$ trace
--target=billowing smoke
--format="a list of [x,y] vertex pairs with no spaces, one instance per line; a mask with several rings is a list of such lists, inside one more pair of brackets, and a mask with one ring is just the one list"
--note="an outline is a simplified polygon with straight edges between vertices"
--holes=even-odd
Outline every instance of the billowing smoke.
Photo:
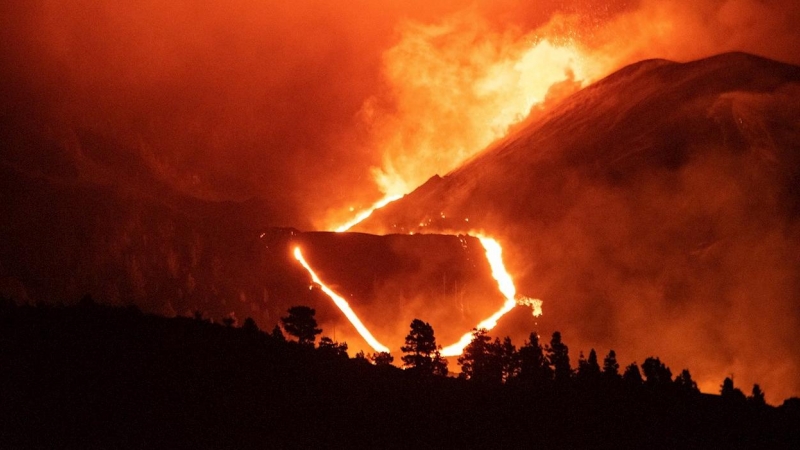
[[[29,116],[34,122],[78,132],[87,130],[117,141],[125,149],[141,152],[166,179],[191,194],[220,199],[239,199],[254,196],[267,198],[286,213],[275,219],[280,223],[305,225],[320,205],[343,203],[361,186],[373,186],[368,168],[379,163],[381,155],[354,141],[353,125],[365,99],[378,89],[381,50],[390,45],[401,2],[352,2],[345,6],[314,0],[291,4],[279,1],[173,2],[142,1],[131,4],[90,0],[70,2],[41,1],[5,3],[2,7],[4,93],[3,116],[10,117]],[[427,11],[414,16],[425,21]]]
[[[793,50],[800,41],[800,34],[794,30],[794,19],[800,18],[800,8],[793,4],[764,4],[755,1],[697,2],[563,2],[545,7],[511,1],[500,5],[474,5],[430,22],[403,20],[396,27],[398,38],[382,57],[382,90],[366,99],[358,117],[366,127],[365,142],[380,153],[381,163],[370,170],[382,193],[393,197],[410,191],[435,173],[447,173],[494,141],[506,135],[516,124],[557,102],[561,98],[623,66],[647,58],[661,58],[685,61],[727,51],[746,51],[790,62],[800,61]],[[339,210],[317,222],[318,227],[341,222],[350,212]]]
[[[3,86],[0,107],[3,138],[31,126],[30,135],[79,136],[100,135],[141,156],[162,179],[188,195],[214,199],[264,198],[275,206],[276,214],[264,220],[269,224],[326,227],[385,194],[409,190],[435,173],[444,174],[503,135],[525,116],[628,63],[651,57],[684,61],[732,50],[746,51],[792,63],[800,63],[800,3],[794,0],[623,1],[412,1],[234,0],[216,2],[174,1],[32,0],[0,3],[0,31]],[[632,283],[623,269],[609,271],[604,282],[562,272],[548,279],[524,283],[532,292],[522,292],[545,299],[576,278],[572,298],[583,298],[581,319],[565,325],[566,339],[582,327],[597,331],[594,343],[643,338],[651,332],[683,346],[702,341],[691,367],[703,371],[736,370],[759,358],[754,345],[741,352],[717,344],[723,341],[684,334],[687,317],[717,334],[735,333],[739,341],[753,341],[763,332],[772,348],[782,348],[782,330],[770,327],[769,319],[796,312],[783,303],[769,300],[797,289],[784,261],[796,261],[796,246],[778,233],[744,246],[759,231],[719,225],[720,238],[704,244],[701,224],[688,242],[714,257],[715,247],[738,241],[737,251],[715,259],[720,276],[749,267],[763,289],[737,288],[737,280],[699,287],[686,286],[689,269],[676,262],[674,272],[661,274],[663,292]],[[601,204],[589,189],[578,198],[605,215],[574,219],[603,221],[596,236],[562,227],[539,242],[565,242],[577,246],[594,239],[619,248],[644,225],[615,215],[617,203]],[[684,298],[685,291],[705,290],[710,298],[722,290],[729,305],[684,302],[671,307],[683,322],[646,328],[647,304],[666,305],[662,297]],[[550,260],[586,269],[604,254],[543,244],[546,248],[517,249],[516,268],[524,268],[523,255],[549,254]],[[679,187],[698,183],[725,184],[727,179],[705,181],[699,168],[684,173],[673,197],[646,198],[650,205],[688,202]],[[635,299],[609,317],[590,313],[592,305],[612,306],[610,298]],[[699,365],[704,351],[729,351],[730,365]],[[601,303],[583,295],[599,283],[608,286]],[[787,379],[764,369],[754,381]],[[737,210],[739,203],[720,203],[721,210]],[[548,302],[549,313],[558,318],[558,303]],[[582,184],[563,173],[565,186]],[[750,317],[737,329],[733,317]],[[613,321],[614,327],[594,326],[597,321]],[[525,272],[540,273],[553,267],[536,267]],[[637,266],[633,256],[621,266]],[[630,228],[612,227],[615,219]]]
[[687,59],[737,48],[796,63],[798,5],[794,2],[723,1],[697,2],[528,2],[513,0],[498,2],[322,2],[235,1],[206,3],[145,1],[128,4],[85,0],[70,2],[10,2],[2,6],[4,101],[3,113],[6,117],[32,110],[50,124],[99,133],[145,155],[166,179],[190,193],[217,198],[268,197],[283,213],[276,223],[323,226],[347,212],[347,208],[373,202],[384,192],[410,189],[430,174],[449,170],[503,133],[547,93],[547,84],[573,80],[580,85],[631,61],[647,57]]

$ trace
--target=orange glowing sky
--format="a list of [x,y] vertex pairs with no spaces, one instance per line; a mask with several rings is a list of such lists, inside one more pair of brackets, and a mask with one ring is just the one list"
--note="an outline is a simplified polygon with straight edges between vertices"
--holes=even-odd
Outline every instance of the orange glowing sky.
[[35,1],[0,5],[5,114],[29,111],[32,105],[73,126],[93,129],[139,149],[167,180],[187,192],[207,198],[268,197],[275,205],[274,223],[324,228],[348,220],[351,208],[359,210],[390,194],[403,194],[436,172],[443,174],[502,134],[548,96],[563,95],[628,63],[650,57],[686,60],[730,50],[741,50],[798,63],[798,2],[743,0],[657,2],[653,0],[527,2],[522,0],[421,2],[417,1],[292,2],[239,0],[198,5],[192,1],[111,3],[95,0]]

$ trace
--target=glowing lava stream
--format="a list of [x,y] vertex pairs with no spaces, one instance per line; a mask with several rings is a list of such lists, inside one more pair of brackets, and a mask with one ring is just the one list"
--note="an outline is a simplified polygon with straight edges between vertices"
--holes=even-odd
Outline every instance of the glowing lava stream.
[[388,195],[367,209],[362,211],[351,220],[335,229],[336,232],[344,232],[368,218],[375,210],[379,209],[396,200],[400,199],[404,195]]
[[[524,297],[516,298],[516,288],[510,275],[505,268],[502,256],[502,247],[495,239],[476,233],[475,235],[480,241],[483,246],[492,271],[493,278],[497,281],[499,290],[505,298],[503,306],[491,316],[477,324],[475,328],[490,330],[496,326],[499,319],[518,305],[531,307],[533,315],[537,317],[542,315],[542,300]],[[299,246],[295,250],[295,256],[311,275],[314,281],[320,285],[325,293],[330,296],[355,327],[364,339],[377,351],[389,352],[389,349],[378,342],[350,308],[346,301],[322,283],[301,255]],[[375,204],[370,208],[360,213],[352,220],[336,228],[335,232],[344,232],[366,219],[376,210],[381,208],[389,203],[402,197],[402,195],[388,196]],[[462,355],[464,349],[472,339],[471,331],[462,336],[459,341],[440,350],[443,357]]]
[[346,300],[337,294],[323,283],[305,260],[299,247],[295,247],[294,252],[294,256],[307,271],[311,275],[312,279],[315,283],[319,284],[324,293],[328,295],[345,315],[364,339],[375,351],[382,352],[390,352],[389,348],[378,342],[370,332],[363,324],[354,312],[350,307]]
[[[526,298],[516,299],[516,290],[512,278],[505,268],[502,257],[502,248],[496,240],[482,235],[476,235],[485,249],[486,255],[492,271],[493,278],[497,281],[499,289],[506,299],[501,309],[479,323],[475,328],[490,330],[496,326],[499,319],[519,304],[533,307],[533,316],[542,315],[541,307],[542,301],[537,299],[530,299]],[[462,354],[464,347],[469,344],[472,338],[472,331],[463,335],[459,341],[441,350],[441,356],[457,356]]]

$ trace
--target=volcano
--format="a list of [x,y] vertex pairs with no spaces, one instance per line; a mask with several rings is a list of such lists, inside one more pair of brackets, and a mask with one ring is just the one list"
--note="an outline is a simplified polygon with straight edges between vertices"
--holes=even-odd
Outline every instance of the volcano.
[[704,391],[717,391],[720,380],[734,373],[740,386],[759,381],[774,402],[800,391],[800,151],[800,67],[735,52],[689,63],[650,60],[631,65],[581,90],[517,126],[515,131],[445,176],[436,175],[413,192],[379,210],[348,233],[304,232],[276,225],[312,223],[308,218],[295,219],[285,199],[221,199],[193,189],[191,180],[173,177],[142,149],[94,130],[55,120],[32,105],[24,111],[7,110],[1,118],[3,152],[0,156],[0,294],[22,302],[73,302],[88,292],[101,302],[135,305],[152,313],[188,315],[198,311],[216,320],[233,312],[240,320],[250,316],[263,328],[272,328],[290,305],[314,306],[324,332],[356,350],[366,347],[342,316],[290,255],[298,245],[323,281],[348,300],[377,338],[396,350],[414,317],[431,322],[442,345],[451,343],[503,303],[475,233],[490,235],[503,245],[503,258],[521,295],[544,299],[544,316],[534,321],[528,308],[517,308],[501,319],[493,334],[520,342],[534,329],[544,336],[559,329],[574,351],[615,349],[621,361],[639,361],[656,354],[677,370],[688,366]]
[[546,310],[540,332],[558,328],[580,349],[613,347],[627,359],[640,360],[654,353],[681,367],[691,367],[705,390],[714,391],[724,374],[733,374],[744,383],[764,382],[780,397],[800,391],[800,240],[800,68],[739,52],[686,63],[650,59],[627,67],[579,91],[447,175],[434,177],[411,193],[381,209],[354,229],[374,233],[466,232],[485,229],[505,245],[507,264],[521,291],[545,299]]

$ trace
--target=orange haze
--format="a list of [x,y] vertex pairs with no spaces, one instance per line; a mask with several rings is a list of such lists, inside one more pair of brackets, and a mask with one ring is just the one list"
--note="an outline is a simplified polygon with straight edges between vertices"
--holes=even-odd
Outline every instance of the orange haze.
[[504,135],[532,112],[536,114],[558,99],[628,63],[647,58],[689,60],[733,49],[800,64],[800,2],[745,0],[608,1],[448,0],[322,1],[235,0],[200,2],[193,0],[114,2],[102,0],[27,0],[0,3],[0,58],[3,83],[0,116],[4,124],[31,123],[37,133],[49,133],[63,140],[57,151],[77,151],[79,132],[106,137],[141,155],[162,181],[193,197],[236,201],[258,196],[271,203],[274,214],[263,218],[263,224],[330,229],[387,195],[403,195],[436,173],[444,174]]

